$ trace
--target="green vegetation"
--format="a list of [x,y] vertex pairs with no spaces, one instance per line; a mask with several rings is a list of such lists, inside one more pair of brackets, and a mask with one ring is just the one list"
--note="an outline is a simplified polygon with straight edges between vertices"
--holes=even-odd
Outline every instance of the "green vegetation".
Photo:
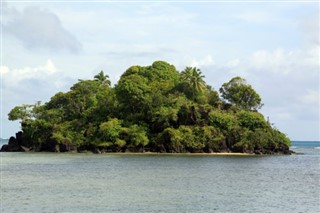
[[93,80],[78,80],[67,93],[59,92],[52,97],[50,101],[44,104],[24,105],[13,108],[9,114],[9,120],[20,120],[23,134],[23,140],[28,141],[29,148],[40,151],[66,151],[75,150],[80,151],[89,150],[98,152],[109,151],[115,152],[126,151],[183,152],[214,152],[285,153],[289,150],[290,140],[282,133],[270,125],[257,110],[262,106],[260,97],[252,87],[242,78],[236,77],[223,84],[219,91],[221,95],[211,87],[204,82],[204,77],[199,69],[195,67],[187,67],[180,74],[174,66],[162,61],[156,61],[150,66],[133,66],[125,71],[116,85],[112,87],[108,76],[102,71],[94,76]]
[[238,106],[243,109],[259,109],[262,107],[261,100],[260,96],[256,93],[252,87],[246,83],[245,79],[238,77],[236,77],[231,79],[228,83],[224,83],[220,89],[221,94],[224,99],[230,103]]

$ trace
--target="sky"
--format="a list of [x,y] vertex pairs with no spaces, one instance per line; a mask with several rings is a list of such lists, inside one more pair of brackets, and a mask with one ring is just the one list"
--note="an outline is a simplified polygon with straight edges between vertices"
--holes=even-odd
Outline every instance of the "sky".
[[67,92],[78,79],[91,79],[102,70],[109,75],[112,84],[116,84],[123,72],[132,65],[148,66],[157,60],[163,60],[176,66],[177,70],[181,71],[187,66],[195,66],[203,72],[206,83],[218,90],[224,82],[228,82],[232,77],[241,76],[260,94],[264,105],[260,111],[277,128],[293,140],[320,140],[319,119],[320,44],[319,37],[319,2],[315,1],[304,2],[282,1],[232,1],[226,2],[201,1],[54,1],[1,1],[1,138],[8,138],[20,130],[19,121],[8,121],[7,115],[12,108],[24,104],[33,104],[39,101],[46,102],[59,91]]

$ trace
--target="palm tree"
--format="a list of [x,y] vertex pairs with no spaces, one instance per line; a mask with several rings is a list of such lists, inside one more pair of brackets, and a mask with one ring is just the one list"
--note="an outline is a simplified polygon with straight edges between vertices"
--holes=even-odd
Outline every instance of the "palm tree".
[[205,78],[204,74],[203,76],[201,70],[195,67],[186,67],[181,73],[181,77],[184,82],[188,84],[191,89],[192,93],[192,97],[194,101],[195,97],[195,95],[200,92],[201,92],[206,88],[206,84],[204,80],[204,76]]
[[100,82],[102,85],[106,85],[111,86],[111,81],[109,80],[109,76],[106,74],[103,73],[105,72],[101,70],[100,73],[99,73],[96,75],[94,77],[95,80]]

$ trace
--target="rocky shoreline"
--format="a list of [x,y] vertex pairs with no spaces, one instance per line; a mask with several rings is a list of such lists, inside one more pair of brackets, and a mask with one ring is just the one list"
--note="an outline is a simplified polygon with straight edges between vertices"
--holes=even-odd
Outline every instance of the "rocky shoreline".
[[65,152],[80,153],[87,153],[89,152],[98,154],[107,153],[126,153],[137,154],[141,153],[148,154],[155,154],[159,153],[164,154],[188,154],[203,155],[207,154],[218,155],[280,155],[284,155],[299,154],[301,153],[296,153],[288,149],[279,150],[275,151],[269,150],[256,150],[253,152],[233,152],[232,150],[226,149],[217,151],[211,150],[204,150],[196,152],[187,152],[189,151],[181,152],[168,152],[165,148],[156,150],[151,150],[147,148],[128,148],[119,150],[115,150],[110,148],[88,147],[78,147],[74,144],[70,143],[59,143],[54,140],[51,140],[44,144],[38,145],[26,140],[24,136],[22,131],[17,132],[15,137],[13,136],[9,138],[8,144],[4,144],[1,148],[0,152],[52,152],[61,153]]
[[63,143],[59,144],[53,140],[48,142],[48,143],[42,145],[38,145],[38,146],[31,142],[25,139],[25,138],[22,131],[19,131],[14,138],[14,136],[13,136],[9,138],[8,144],[3,145],[1,148],[0,152],[27,152],[31,151],[36,152],[77,152],[77,148],[74,144],[68,143]]

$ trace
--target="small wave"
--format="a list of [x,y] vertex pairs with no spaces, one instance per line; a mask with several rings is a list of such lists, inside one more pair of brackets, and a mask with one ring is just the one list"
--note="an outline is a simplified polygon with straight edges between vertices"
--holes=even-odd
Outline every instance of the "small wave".
[[314,147],[314,149],[320,149],[320,147]]
[[296,146],[291,146],[290,148],[294,149],[298,147]]

